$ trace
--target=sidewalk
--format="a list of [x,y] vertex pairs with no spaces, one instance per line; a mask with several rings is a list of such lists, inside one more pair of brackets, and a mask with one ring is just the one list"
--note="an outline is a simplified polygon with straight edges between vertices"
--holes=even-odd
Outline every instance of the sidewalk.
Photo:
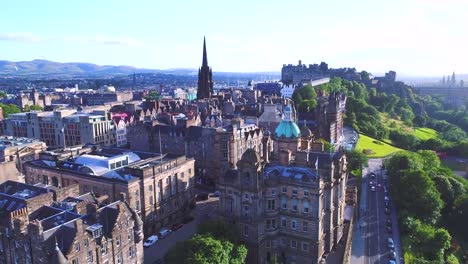
[[365,214],[367,210],[367,198],[368,192],[366,176],[367,174],[367,168],[364,168],[362,174],[363,176],[361,186],[361,191],[359,207],[356,209],[357,215],[355,218],[355,223],[353,231],[354,232],[353,237],[351,248],[351,263],[353,264],[357,263],[360,264],[360,263],[364,264],[366,259],[365,255],[367,230],[365,220]]

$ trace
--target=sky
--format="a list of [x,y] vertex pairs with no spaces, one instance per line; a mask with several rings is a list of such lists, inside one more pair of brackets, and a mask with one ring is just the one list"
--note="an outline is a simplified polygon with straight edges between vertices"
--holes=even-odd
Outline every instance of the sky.
[[203,39],[205,35],[207,43],[208,62],[214,71],[251,72],[280,71],[283,64],[297,64],[299,59],[304,64],[327,62],[331,68],[351,67],[376,73],[383,73],[393,69],[399,74],[418,76],[440,76],[455,73],[468,73],[468,1],[464,0],[329,0],[325,1],[299,0],[278,1],[274,0],[201,0],[193,1],[169,0],[86,0],[74,1],[52,0],[21,0],[17,1],[2,1],[0,20],[0,60],[23,61],[42,59],[61,62],[88,62],[103,65],[127,65],[142,68],[160,69],[183,68],[196,68],[201,67]]

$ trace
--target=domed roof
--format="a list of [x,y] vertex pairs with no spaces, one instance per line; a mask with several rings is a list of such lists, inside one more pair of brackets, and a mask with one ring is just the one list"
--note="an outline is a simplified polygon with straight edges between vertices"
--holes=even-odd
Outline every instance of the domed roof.
[[261,161],[261,158],[259,154],[253,149],[248,148],[244,153],[242,156],[241,160],[252,163],[257,163]]
[[275,134],[278,138],[283,136],[286,138],[298,138],[300,135],[300,130],[296,123],[292,121],[291,114],[291,108],[288,104],[285,108],[284,113],[284,117],[283,121],[279,124],[275,130]]

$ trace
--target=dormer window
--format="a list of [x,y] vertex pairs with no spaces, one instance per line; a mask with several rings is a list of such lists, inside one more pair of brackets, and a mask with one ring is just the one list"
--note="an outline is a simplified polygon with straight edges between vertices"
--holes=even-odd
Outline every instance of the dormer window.
[[86,229],[89,231],[90,231],[94,239],[101,237],[102,235],[102,225],[100,224],[94,224],[90,226]]

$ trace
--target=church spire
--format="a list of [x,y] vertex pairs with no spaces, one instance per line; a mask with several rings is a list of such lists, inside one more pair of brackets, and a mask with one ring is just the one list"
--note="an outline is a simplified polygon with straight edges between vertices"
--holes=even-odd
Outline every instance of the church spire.
[[203,56],[202,67],[204,66],[208,67],[207,53],[206,50],[206,41],[204,36],[203,49]]
[[207,55],[206,48],[206,41],[204,36],[203,49],[203,57],[202,66],[199,70],[198,78],[198,82],[197,99],[199,99],[210,98],[213,93],[213,89],[212,72],[211,68],[208,65]]

